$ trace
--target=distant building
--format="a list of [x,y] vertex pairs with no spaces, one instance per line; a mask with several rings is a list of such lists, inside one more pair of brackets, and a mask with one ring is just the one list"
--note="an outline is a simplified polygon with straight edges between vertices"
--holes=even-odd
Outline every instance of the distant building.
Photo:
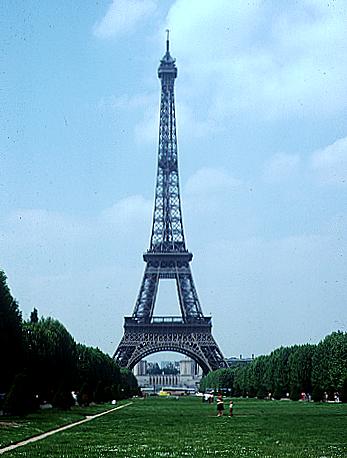
[[180,375],[183,376],[189,376],[196,375],[196,362],[190,359],[184,359],[179,362],[180,364]]
[[[188,358],[186,358],[180,361],[162,361],[160,365],[143,360],[135,366],[133,371],[141,388],[146,388],[146,391],[154,391],[158,392],[165,387],[175,387],[183,389],[197,390],[202,376],[202,371],[196,362]],[[161,373],[153,373],[153,366],[155,365],[160,366]],[[173,374],[169,369],[176,369]]]
[[180,371],[179,361],[161,361],[160,363],[160,367],[162,371],[164,371],[165,374],[172,374],[177,375]]
[[137,376],[143,376],[147,374],[147,361],[145,360],[141,360],[134,368],[134,375]]
[[251,363],[254,358],[254,354],[252,354],[252,357],[248,357],[244,358],[241,353],[241,355],[238,357],[233,357],[227,358],[227,361],[229,366],[244,365]]

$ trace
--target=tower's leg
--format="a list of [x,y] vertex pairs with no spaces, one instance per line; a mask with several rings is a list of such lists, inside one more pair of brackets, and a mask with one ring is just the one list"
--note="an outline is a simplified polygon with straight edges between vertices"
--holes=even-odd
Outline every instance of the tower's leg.
[[184,273],[177,273],[176,278],[178,292],[182,314],[186,322],[192,319],[199,319],[203,317],[202,309],[201,308],[191,272],[189,266],[186,268]]
[[152,316],[157,293],[159,281],[159,270],[156,271],[150,270],[149,266],[147,265],[145,270],[140,289],[135,306],[133,314],[134,317],[138,318],[138,320],[146,322],[150,322]]

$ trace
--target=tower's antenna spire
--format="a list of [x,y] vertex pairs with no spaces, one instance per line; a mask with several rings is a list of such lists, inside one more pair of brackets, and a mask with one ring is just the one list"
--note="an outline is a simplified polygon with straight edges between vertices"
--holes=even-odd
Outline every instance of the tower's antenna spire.
[[166,43],[166,50],[169,54],[169,29],[166,29],[167,36]]

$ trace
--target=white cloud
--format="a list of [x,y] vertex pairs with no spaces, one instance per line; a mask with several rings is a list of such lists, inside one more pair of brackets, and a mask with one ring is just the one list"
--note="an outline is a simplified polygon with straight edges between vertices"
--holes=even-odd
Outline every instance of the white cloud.
[[[247,2],[242,0],[190,1],[174,0],[157,37],[163,45],[163,31],[166,26],[171,29],[172,53],[178,60],[180,86],[177,107],[177,116],[179,140],[204,138],[213,132],[227,129],[227,122],[235,126],[235,119],[247,119],[248,124],[260,120],[281,121],[309,117],[328,117],[345,109],[347,100],[347,54],[345,44],[347,40],[347,4],[343,2],[331,2],[330,6],[310,0],[293,3],[286,3],[279,8],[276,0],[265,2],[258,0]],[[155,145],[158,137],[158,92],[152,92],[147,94],[125,95],[101,101],[102,106],[106,105],[118,110],[136,110],[143,113],[142,119],[136,122],[134,133],[136,142]],[[155,10],[156,1],[145,2],[120,0],[111,4],[105,17],[95,27],[96,35],[106,37],[132,30],[137,23]]]
[[[319,338],[334,329],[334,321],[338,315],[340,329],[346,318],[343,307],[345,299],[345,246],[340,239],[345,230],[337,230],[335,221],[325,234],[291,235],[276,239],[268,239],[258,235],[250,237],[246,230],[236,237],[229,228],[233,225],[241,227],[245,218],[241,218],[229,207],[219,205],[220,201],[228,201],[232,208],[231,192],[240,188],[240,182],[232,177],[226,169],[202,168],[190,177],[185,187],[187,198],[183,203],[203,207],[201,214],[190,207],[187,229],[188,241],[192,236],[196,260],[193,264],[194,275],[204,312],[213,314],[215,334],[224,351],[230,351],[230,334],[225,323],[225,313],[232,313],[236,329],[241,329],[245,322],[252,338],[246,341],[242,333],[236,333],[233,339],[233,347],[244,353],[268,351],[286,342],[293,343]],[[26,315],[35,305],[41,313],[60,318],[76,338],[112,352],[122,336],[122,318],[131,312],[140,283],[143,269],[140,253],[147,247],[153,202],[139,195],[125,197],[93,217],[87,219],[41,210],[18,211],[5,218],[0,218],[0,251],[2,255],[2,266],[6,271],[14,293]],[[325,314],[327,303],[332,311],[328,320]],[[310,322],[310,333],[307,335],[307,322]]]
[[219,128],[218,126],[212,118],[202,119],[199,118],[199,110],[192,109],[194,108],[186,103],[178,102],[176,111],[177,115],[177,127],[179,138],[183,140],[188,139],[201,139],[207,136],[212,132],[216,132]]
[[[217,130],[217,128],[211,120],[199,120],[190,107],[183,103],[178,103],[176,108],[177,130],[179,141],[187,139],[200,139],[208,135],[213,130]],[[139,144],[144,143],[154,145],[158,143],[159,127],[159,118],[158,101],[153,97],[144,108],[143,105],[143,119],[135,125],[135,137]]]
[[278,2],[272,1],[267,2],[255,1],[251,2],[220,0],[209,2],[176,0],[168,13],[167,24],[172,30],[172,48],[189,77],[185,83],[190,99],[203,97],[209,107],[206,113],[207,118],[220,119],[245,112],[250,115],[271,119],[286,119],[299,113],[313,116],[328,115],[345,109],[347,96],[347,81],[344,77],[347,71],[347,53],[344,45],[347,41],[347,6],[345,2],[331,2],[330,7],[322,6],[319,2],[305,1],[278,6]]
[[135,229],[137,231],[139,230],[139,226],[143,227],[145,224],[149,224],[152,207],[152,202],[139,195],[135,195],[124,198],[117,202],[111,207],[102,211],[100,219],[101,226],[105,227],[105,223],[113,227],[117,227],[118,232],[125,234],[128,234]]
[[277,153],[273,156],[270,159],[265,165],[263,175],[263,179],[268,182],[281,182],[295,175],[299,168],[300,164],[300,156],[296,154]]
[[[333,143],[323,148],[317,150],[311,153],[308,160],[304,163],[298,154],[293,154],[279,153],[274,155],[265,163],[263,173],[263,180],[267,182],[274,183],[282,182],[291,178],[297,178],[300,169],[305,173],[309,172],[310,176],[317,177],[321,183],[330,184],[345,184],[347,180],[347,137],[337,140]],[[302,165],[306,166],[301,168]]]
[[[154,93],[147,93],[131,95],[125,94],[118,96],[105,97],[100,100],[98,105],[100,110],[113,110],[123,112],[140,113],[142,119],[135,124],[134,133],[136,141],[140,144],[154,145],[158,142],[159,122],[159,98],[158,91]],[[188,105],[179,101],[176,105],[176,110],[177,128],[179,140],[191,139],[192,138],[199,139],[209,135],[209,132],[219,130],[213,119],[204,120],[200,120],[196,112]]]
[[151,222],[152,200],[146,200],[141,194],[122,198],[109,208],[104,209],[94,216],[85,217],[41,209],[26,209],[14,211],[7,215],[0,216],[0,241],[1,263],[0,268],[6,271],[14,295],[18,300],[23,311],[27,314],[35,305],[41,314],[54,316],[62,321],[78,340],[113,351],[121,337],[123,316],[130,313],[137,293],[143,267],[140,254],[147,248]]
[[88,246],[93,247],[97,244],[109,242],[114,243],[121,240],[127,240],[132,236],[140,232],[142,237],[148,230],[152,207],[152,201],[146,199],[140,195],[133,195],[119,200],[111,207],[103,210],[97,215],[85,218],[74,215],[39,209],[26,209],[14,211],[0,219],[0,251],[12,253],[23,249],[44,257],[51,251],[59,251],[59,257],[65,253],[70,256],[72,248],[75,252],[76,247]]
[[102,39],[109,38],[128,33],[133,32],[137,24],[152,14],[156,10],[157,2],[154,0],[113,0],[108,9],[104,17],[94,25],[93,30],[95,36]]
[[147,92],[149,93],[135,94],[133,95],[125,94],[118,96],[114,96],[104,97],[100,99],[98,106],[101,111],[107,111],[109,110],[119,112],[121,117],[123,113],[140,114],[140,120],[136,123],[134,123],[134,136],[137,143],[141,145],[154,145],[158,142],[159,110],[159,97],[157,92],[153,93]]
[[[220,240],[212,241],[195,255],[199,260],[194,269],[197,273],[196,282],[205,312],[213,311],[214,327],[219,330],[219,336],[224,332],[218,339],[223,349],[230,349],[230,336],[224,324],[226,313],[232,314],[235,329],[243,329],[246,323],[248,330],[249,341],[242,338],[242,332],[234,334],[233,340],[242,342],[240,350],[249,354],[270,351],[277,346],[305,342],[312,338],[315,342],[336,328],[345,329],[347,316],[344,306],[345,300],[345,285],[343,279],[346,273],[346,264],[340,256],[341,244],[332,233],[323,235],[317,233],[292,235],[275,239],[266,239],[259,237]],[[334,311],[327,316],[326,309],[328,302]]]
[[134,132],[135,138],[138,144],[146,144],[154,146],[158,143],[159,121],[158,102],[153,99],[151,103],[144,107],[142,115],[142,119],[135,125]]
[[319,177],[323,182],[333,184],[345,184],[347,180],[347,137],[338,140],[324,148],[312,153],[311,158],[311,168],[317,172]]
[[101,110],[108,108],[114,110],[129,110],[129,111],[146,108],[146,107],[156,105],[158,98],[158,93],[153,94],[149,93],[144,93],[142,94],[138,94],[132,95],[124,94],[120,96],[115,96],[105,97],[101,98],[98,105]]
[[23,246],[32,244],[42,246],[49,243],[62,244],[71,244],[85,241],[90,236],[89,227],[84,221],[75,216],[57,212],[40,209],[19,209],[12,212],[0,220],[0,226],[8,245]]
[[237,187],[241,184],[240,180],[233,178],[227,171],[222,168],[215,168],[203,167],[188,179],[185,188],[185,193],[188,195],[197,195],[202,196],[211,195],[228,190],[229,189]]

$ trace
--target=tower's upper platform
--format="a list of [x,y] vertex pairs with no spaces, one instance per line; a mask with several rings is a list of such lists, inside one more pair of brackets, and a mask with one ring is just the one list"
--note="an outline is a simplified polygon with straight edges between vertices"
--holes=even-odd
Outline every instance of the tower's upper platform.
[[177,61],[170,55],[169,46],[169,32],[167,29],[166,51],[165,55],[163,57],[160,62],[160,64],[158,70],[158,77],[161,79],[164,75],[171,76],[174,78],[178,77],[177,76],[177,68],[175,62]]

